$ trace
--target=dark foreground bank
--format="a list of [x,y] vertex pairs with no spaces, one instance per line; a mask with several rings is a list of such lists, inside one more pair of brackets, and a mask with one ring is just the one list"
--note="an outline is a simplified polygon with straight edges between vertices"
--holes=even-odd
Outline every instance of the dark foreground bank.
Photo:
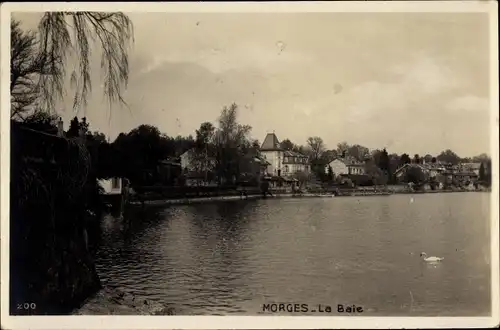
[[79,142],[28,130],[13,125],[11,131],[10,227],[10,276],[9,309],[11,315],[58,315],[70,313],[74,308],[79,307],[88,296],[100,290],[101,284],[95,267],[92,249],[92,244],[99,235],[100,217],[99,213],[91,214],[88,211],[99,196],[98,191],[92,191],[96,186],[92,173],[81,174],[90,168],[90,159],[85,149]]

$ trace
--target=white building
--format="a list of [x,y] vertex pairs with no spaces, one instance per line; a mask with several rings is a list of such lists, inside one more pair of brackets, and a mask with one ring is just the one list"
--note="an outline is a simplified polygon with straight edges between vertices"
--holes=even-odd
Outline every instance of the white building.
[[260,150],[262,156],[268,161],[267,174],[273,176],[284,176],[282,177],[291,176],[298,172],[309,172],[309,166],[308,157],[297,152],[288,151],[281,148],[280,143],[277,137],[274,133],[268,133],[265,138]]
[[117,177],[114,177],[110,179],[105,179],[99,180],[99,183],[104,190],[104,195],[120,195],[122,192],[122,179]]
[[462,170],[466,171],[470,171],[479,176],[480,172],[481,163],[462,163],[458,165]]
[[329,168],[331,168],[334,175],[361,175],[365,174],[365,167],[363,163],[358,161],[352,157],[347,157],[345,158],[336,158],[329,163],[325,167],[325,173],[329,174]]

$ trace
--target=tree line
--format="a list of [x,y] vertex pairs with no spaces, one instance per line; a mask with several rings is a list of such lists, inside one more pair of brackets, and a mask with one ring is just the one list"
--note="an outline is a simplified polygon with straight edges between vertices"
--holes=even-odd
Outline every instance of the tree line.
[[[204,121],[196,131],[195,135],[181,136],[170,136],[162,132],[156,127],[152,125],[142,124],[127,133],[120,133],[112,143],[102,132],[92,131],[90,123],[84,118],[79,119],[75,116],[71,121],[69,127],[65,134],[65,138],[76,138],[82,135],[85,137],[84,142],[90,154],[92,162],[92,172],[97,178],[126,177],[136,186],[153,185],[158,184],[161,162],[171,160],[179,163],[179,157],[188,150],[192,151],[190,160],[195,168],[216,180],[220,184],[233,184],[255,169],[249,169],[246,161],[258,155],[259,142],[250,138],[251,126],[239,124],[237,120],[238,107],[235,103],[223,108],[215,124]],[[23,126],[33,129],[57,135],[59,117],[40,111],[24,118]],[[174,173],[169,182],[160,182],[164,184],[178,184],[184,173]],[[207,166],[208,162],[214,166]]]
[[[183,136],[169,136],[152,125],[142,124],[127,133],[120,133],[112,143],[102,132],[91,131],[89,123],[84,118],[80,121],[76,116],[71,122],[66,137],[77,137],[82,130],[92,159],[92,166],[98,178],[109,178],[115,176],[126,177],[135,185],[154,185],[159,183],[159,167],[162,161],[171,159],[177,163],[182,154],[189,150],[191,167],[200,176],[209,181],[216,180],[219,185],[232,184],[245,179],[256,179],[244,177],[250,172],[256,173],[255,168],[249,168],[252,157],[259,155],[260,141],[251,138],[251,127],[237,122],[238,107],[235,103],[223,108],[215,123],[203,122],[193,135]],[[357,180],[369,180],[374,184],[395,183],[394,173],[399,167],[409,163],[434,163],[438,162],[455,165],[466,162],[474,162],[481,163],[480,178],[486,182],[491,159],[485,154],[470,158],[462,158],[450,150],[446,150],[435,156],[428,154],[422,157],[416,154],[412,157],[407,153],[400,154],[390,153],[384,148],[371,150],[359,144],[338,143],[336,149],[327,149],[321,137],[309,137],[304,145],[295,144],[289,139],[285,139],[280,143],[283,149],[302,153],[308,156],[312,174],[321,181],[332,181],[335,174],[331,169],[325,172],[325,168],[336,157],[350,157],[363,164],[365,174]],[[24,120],[25,125],[35,129],[53,133],[57,132],[57,117],[43,112],[36,112]],[[182,169],[163,183],[168,185],[181,184],[185,178]],[[413,181],[421,181],[422,173],[411,173]]]
[[[472,157],[461,157],[450,149],[447,149],[436,155],[427,154],[423,156],[416,154],[412,156],[408,153],[396,154],[398,153],[389,153],[386,148],[378,149],[370,149],[362,145],[343,142],[338,143],[335,149],[328,149],[322,138],[317,136],[313,136],[308,138],[305,145],[295,144],[289,139],[284,139],[281,143],[282,149],[303,153],[309,157],[310,162],[313,173],[324,181],[333,179],[334,173],[330,167],[326,173],[325,168],[333,159],[341,157],[349,157],[359,162],[364,164],[365,176],[369,177],[375,184],[395,182],[394,172],[403,165],[411,163],[421,164],[426,163],[440,163],[452,165],[457,165],[461,163],[481,163],[480,179],[484,181],[490,180],[488,172],[491,167],[491,158],[485,153]],[[416,180],[422,176],[419,174],[412,174],[417,177],[411,179]]]

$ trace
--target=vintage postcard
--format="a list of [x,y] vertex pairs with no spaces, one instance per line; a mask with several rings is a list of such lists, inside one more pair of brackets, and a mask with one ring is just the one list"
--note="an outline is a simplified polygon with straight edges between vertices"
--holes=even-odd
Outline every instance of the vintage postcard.
[[496,1],[317,2],[51,3],[4,3],[1,7],[1,259],[1,329],[282,329],[495,327],[499,325],[498,98],[498,6]]

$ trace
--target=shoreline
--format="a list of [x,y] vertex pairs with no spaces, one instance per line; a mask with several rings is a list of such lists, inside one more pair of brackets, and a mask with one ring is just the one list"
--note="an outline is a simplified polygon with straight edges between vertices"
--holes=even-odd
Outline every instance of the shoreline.
[[136,206],[147,205],[184,205],[213,202],[245,200],[272,199],[283,199],[306,198],[331,198],[354,197],[386,196],[406,194],[420,194],[455,193],[490,192],[487,190],[431,190],[429,191],[402,191],[394,192],[382,191],[378,192],[370,191],[361,191],[349,192],[339,195],[335,195],[331,193],[305,193],[301,194],[283,193],[276,193],[271,196],[262,197],[262,194],[250,194],[246,196],[234,195],[223,196],[201,197],[187,198],[165,199],[138,201],[132,201],[128,202],[128,205]]

